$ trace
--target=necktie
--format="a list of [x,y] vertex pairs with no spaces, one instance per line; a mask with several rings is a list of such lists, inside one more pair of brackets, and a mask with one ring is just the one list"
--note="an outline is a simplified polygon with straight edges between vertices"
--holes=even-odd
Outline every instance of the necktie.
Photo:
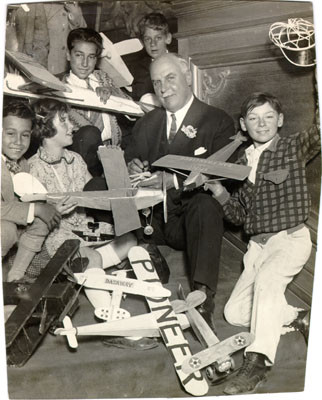
[[90,79],[88,76],[85,80],[87,85],[87,88],[93,91],[94,91],[94,90],[90,83]]
[[171,114],[172,121],[171,123],[169,139],[168,138],[169,145],[172,142],[177,132],[177,130],[176,119],[175,114]]
[[11,161],[13,160],[6,159],[6,161],[5,162],[8,169],[11,173],[16,174],[22,171],[21,166],[15,161]]

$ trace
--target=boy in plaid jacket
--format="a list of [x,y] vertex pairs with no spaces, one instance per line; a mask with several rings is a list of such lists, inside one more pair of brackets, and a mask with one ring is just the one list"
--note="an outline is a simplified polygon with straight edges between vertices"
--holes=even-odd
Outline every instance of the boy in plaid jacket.
[[306,163],[320,151],[319,123],[306,131],[282,138],[278,132],[284,121],[281,105],[277,98],[267,93],[253,93],[242,104],[240,123],[243,131],[247,131],[253,142],[245,151],[239,162],[252,168],[247,180],[231,195],[218,181],[214,184],[207,184],[205,188],[211,190],[215,198],[222,204],[225,218],[235,225],[243,225],[245,231],[250,237],[247,251],[244,257],[244,270],[236,284],[224,311],[227,321],[233,325],[249,327],[255,338],[254,342],[246,348],[243,366],[235,377],[226,385],[225,394],[240,394],[252,391],[265,379],[268,368],[274,364],[277,346],[284,326],[290,326],[301,328],[308,325],[306,313],[288,304],[284,294],[287,286],[301,270],[309,258],[311,251],[310,231],[304,224],[309,215],[310,201],[305,172]]

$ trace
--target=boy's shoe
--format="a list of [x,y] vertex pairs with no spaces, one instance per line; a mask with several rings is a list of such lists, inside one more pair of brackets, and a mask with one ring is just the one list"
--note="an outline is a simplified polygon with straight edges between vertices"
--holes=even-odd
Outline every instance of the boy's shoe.
[[309,329],[310,323],[310,311],[308,310],[303,310],[298,312],[298,316],[297,317],[292,323],[287,326],[292,327],[296,330],[300,332],[303,334],[306,344],[308,344]]
[[263,354],[252,352],[247,352],[242,366],[235,377],[228,383],[224,389],[225,394],[233,395],[251,393],[256,389],[258,385],[266,379],[266,373],[269,368],[265,364],[265,357]]

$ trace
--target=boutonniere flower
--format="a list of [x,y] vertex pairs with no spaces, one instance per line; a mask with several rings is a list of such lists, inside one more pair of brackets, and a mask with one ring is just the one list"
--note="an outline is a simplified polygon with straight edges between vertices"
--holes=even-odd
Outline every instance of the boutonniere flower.
[[185,126],[183,124],[183,127],[181,129],[186,136],[191,139],[196,137],[197,131],[198,130],[191,125]]

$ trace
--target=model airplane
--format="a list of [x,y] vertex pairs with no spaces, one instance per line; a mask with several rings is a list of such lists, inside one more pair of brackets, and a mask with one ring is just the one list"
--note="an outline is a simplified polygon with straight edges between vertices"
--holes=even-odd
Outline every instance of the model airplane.
[[75,192],[53,193],[48,193],[36,178],[32,177],[26,173],[19,173],[14,176],[14,187],[15,193],[19,195],[22,201],[49,201],[53,203],[59,202],[64,196],[70,196],[71,201],[76,201],[80,207],[98,209],[112,211],[114,220],[114,228],[116,236],[120,236],[126,233],[137,229],[141,227],[141,223],[138,211],[139,210],[151,207],[165,200],[166,190],[157,190],[145,188],[133,188],[130,181],[127,170],[122,151],[118,148],[108,148],[103,146],[99,148],[99,154],[103,167],[105,176],[109,190],[101,191]]
[[[184,189],[189,190],[194,189],[205,184],[207,182],[211,182],[210,176],[215,176],[239,180],[244,180],[249,174],[251,168],[247,166],[230,163],[225,162],[246,139],[239,131],[233,141],[206,159],[195,157],[189,157],[169,154],[154,162],[152,165],[158,167],[168,168],[177,171],[175,169],[192,171],[184,182]],[[202,149],[203,151],[207,149]]]
[[[35,61],[32,57],[20,52],[5,50],[6,59],[18,70],[22,73],[22,75],[7,73],[4,80],[3,90],[6,95],[35,99],[48,98],[58,99],[79,107],[86,107],[86,109],[96,109],[121,113],[132,116],[138,117],[145,114],[139,103],[133,101],[132,99],[111,95],[104,105],[95,92],[89,89],[78,87],[62,82],[48,71],[45,67]],[[111,67],[114,71],[118,71],[119,81],[123,79],[122,74],[127,68],[121,59],[123,67],[118,69],[114,68],[112,63]],[[102,59],[102,65],[106,66],[110,63],[105,55]],[[128,75],[126,75],[125,82],[129,81]],[[114,59],[116,50],[114,49]]]
[[[174,308],[186,312],[190,325],[198,339],[205,349],[183,360],[182,369],[185,373],[191,373],[207,367],[206,373],[209,380],[216,383],[221,382],[223,378],[227,376],[234,367],[234,363],[231,354],[251,344],[254,339],[253,334],[246,332],[242,332],[226,339],[222,341],[219,340],[199,312],[195,309],[194,300],[197,296],[206,300],[206,294],[199,291],[190,292],[186,299],[181,285],[179,287],[179,295],[182,299],[173,301]],[[221,376],[217,381],[215,371],[226,374]]]
[[133,77],[126,65],[122,59],[121,56],[139,51],[144,47],[139,39],[130,39],[119,42],[114,44],[102,33],[100,33],[103,41],[103,50],[101,55],[98,61],[98,68],[106,72],[113,81],[116,87],[126,87],[132,84],[133,80]]
[[63,281],[55,282],[56,277],[63,271],[68,269],[68,264],[77,252],[79,247],[79,240],[66,240],[53,257],[43,269],[34,283],[28,284],[13,282],[3,282],[3,289],[4,301],[5,309],[8,304],[13,311],[8,317],[5,323],[5,329],[7,360],[7,364],[11,366],[19,367],[24,365],[34,352],[52,325],[60,322],[67,314],[72,315],[78,306],[78,293],[74,288],[74,284],[69,281]]
[[[69,346],[73,348],[77,348],[78,344],[76,336],[110,336],[133,337],[160,337],[160,331],[152,313],[147,313],[123,319],[118,319],[111,321],[74,327],[69,317],[67,315],[63,321],[64,328],[58,328],[53,332],[56,335],[66,336]],[[190,326],[186,316],[182,313],[177,316],[181,329],[186,329]]]
[[[178,317],[175,313],[171,303],[168,298],[161,298],[147,297],[147,301],[152,314],[161,336],[174,362],[174,367],[182,385],[187,392],[195,396],[202,396],[208,393],[209,387],[207,382],[200,371],[194,371],[187,373],[182,370],[181,365],[184,359],[192,355],[188,342],[185,338],[179,322]],[[130,249],[128,256],[132,267],[138,279],[150,282],[155,282],[161,285],[157,272],[154,267],[148,252],[143,247],[135,246]]]

